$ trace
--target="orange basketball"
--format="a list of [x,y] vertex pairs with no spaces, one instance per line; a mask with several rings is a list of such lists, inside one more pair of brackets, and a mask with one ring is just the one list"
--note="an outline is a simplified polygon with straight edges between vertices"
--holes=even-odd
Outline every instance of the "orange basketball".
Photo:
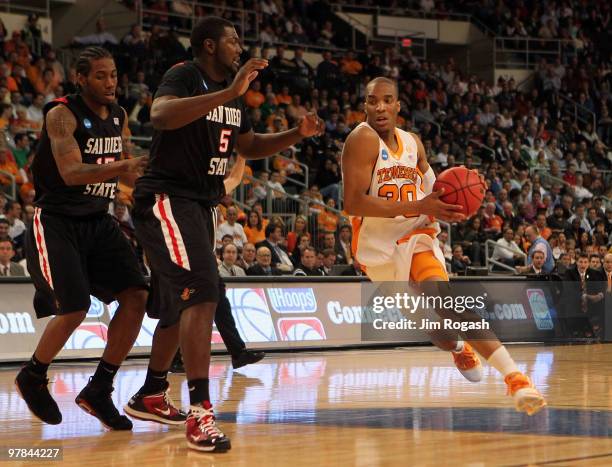
[[474,169],[470,170],[463,166],[458,166],[444,171],[438,176],[433,188],[436,192],[444,187],[444,194],[440,199],[446,203],[463,206],[463,214],[468,218],[474,215],[478,210],[482,204],[485,194],[487,188],[485,183],[480,178],[478,171]]

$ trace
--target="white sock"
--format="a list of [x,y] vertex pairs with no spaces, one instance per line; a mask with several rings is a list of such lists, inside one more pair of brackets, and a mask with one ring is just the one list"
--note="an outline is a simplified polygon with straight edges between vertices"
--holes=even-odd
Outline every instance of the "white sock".
[[464,349],[464,341],[462,340],[457,340],[456,348],[451,351],[454,353],[462,353]]
[[488,359],[488,363],[501,373],[504,378],[508,375],[515,372],[520,372],[516,364],[508,352],[506,348],[502,345],[492,353]]

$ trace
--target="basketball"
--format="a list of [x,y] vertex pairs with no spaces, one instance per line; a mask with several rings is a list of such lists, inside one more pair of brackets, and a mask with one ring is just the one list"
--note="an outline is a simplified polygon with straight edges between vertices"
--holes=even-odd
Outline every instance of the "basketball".
[[463,214],[468,218],[472,217],[477,212],[481,205],[485,195],[486,189],[486,184],[482,181],[478,172],[476,169],[469,170],[464,166],[459,166],[444,171],[438,176],[433,188],[436,192],[444,187],[444,193],[440,199],[446,203],[459,205],[463,206]]

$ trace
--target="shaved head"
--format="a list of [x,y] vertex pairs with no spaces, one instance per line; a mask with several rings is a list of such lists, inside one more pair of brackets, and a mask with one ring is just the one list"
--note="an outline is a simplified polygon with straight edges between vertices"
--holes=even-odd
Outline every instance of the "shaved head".
[[374,87],[379,84],[384,84],[388,85],[392,87],[394,91],[394,97],[397,98],[398,96],[398,87],[396,81],[385,77],[377,77],[368,82],[366,89],[366,95],[370,93],[370,90]]

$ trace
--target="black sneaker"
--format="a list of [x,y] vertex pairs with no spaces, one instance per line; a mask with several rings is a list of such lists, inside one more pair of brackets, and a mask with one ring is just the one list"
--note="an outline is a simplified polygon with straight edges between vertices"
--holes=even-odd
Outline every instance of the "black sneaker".
[[131,430],[133,425],[129,418],[120,414],[114,405],[111,396],[114,389],[112,386],[99,386],[93,385],[90,378],[89,382],[76,398],[75,401],[83,410],[99,419],[104,426],[110,430]]
[[182,360],[182,356],[180,351],[178,351],[172,361],[169,371],[173,373],[185,373],[184,365]]
[[265,352],[246,350],[246,349],[236,356],[232,356],[232,365],[235,370],[246,365],[250,364],[255,363],[261,360],[265,357]]
[[15,380],[15,385],[18,392],[24,400],[32,414],[47,424],[58,425],[62,420],[62,415],[57,404],[49,392],[48,387],[49,380],[45,376],[37,375],[24,367],[20,371]]

